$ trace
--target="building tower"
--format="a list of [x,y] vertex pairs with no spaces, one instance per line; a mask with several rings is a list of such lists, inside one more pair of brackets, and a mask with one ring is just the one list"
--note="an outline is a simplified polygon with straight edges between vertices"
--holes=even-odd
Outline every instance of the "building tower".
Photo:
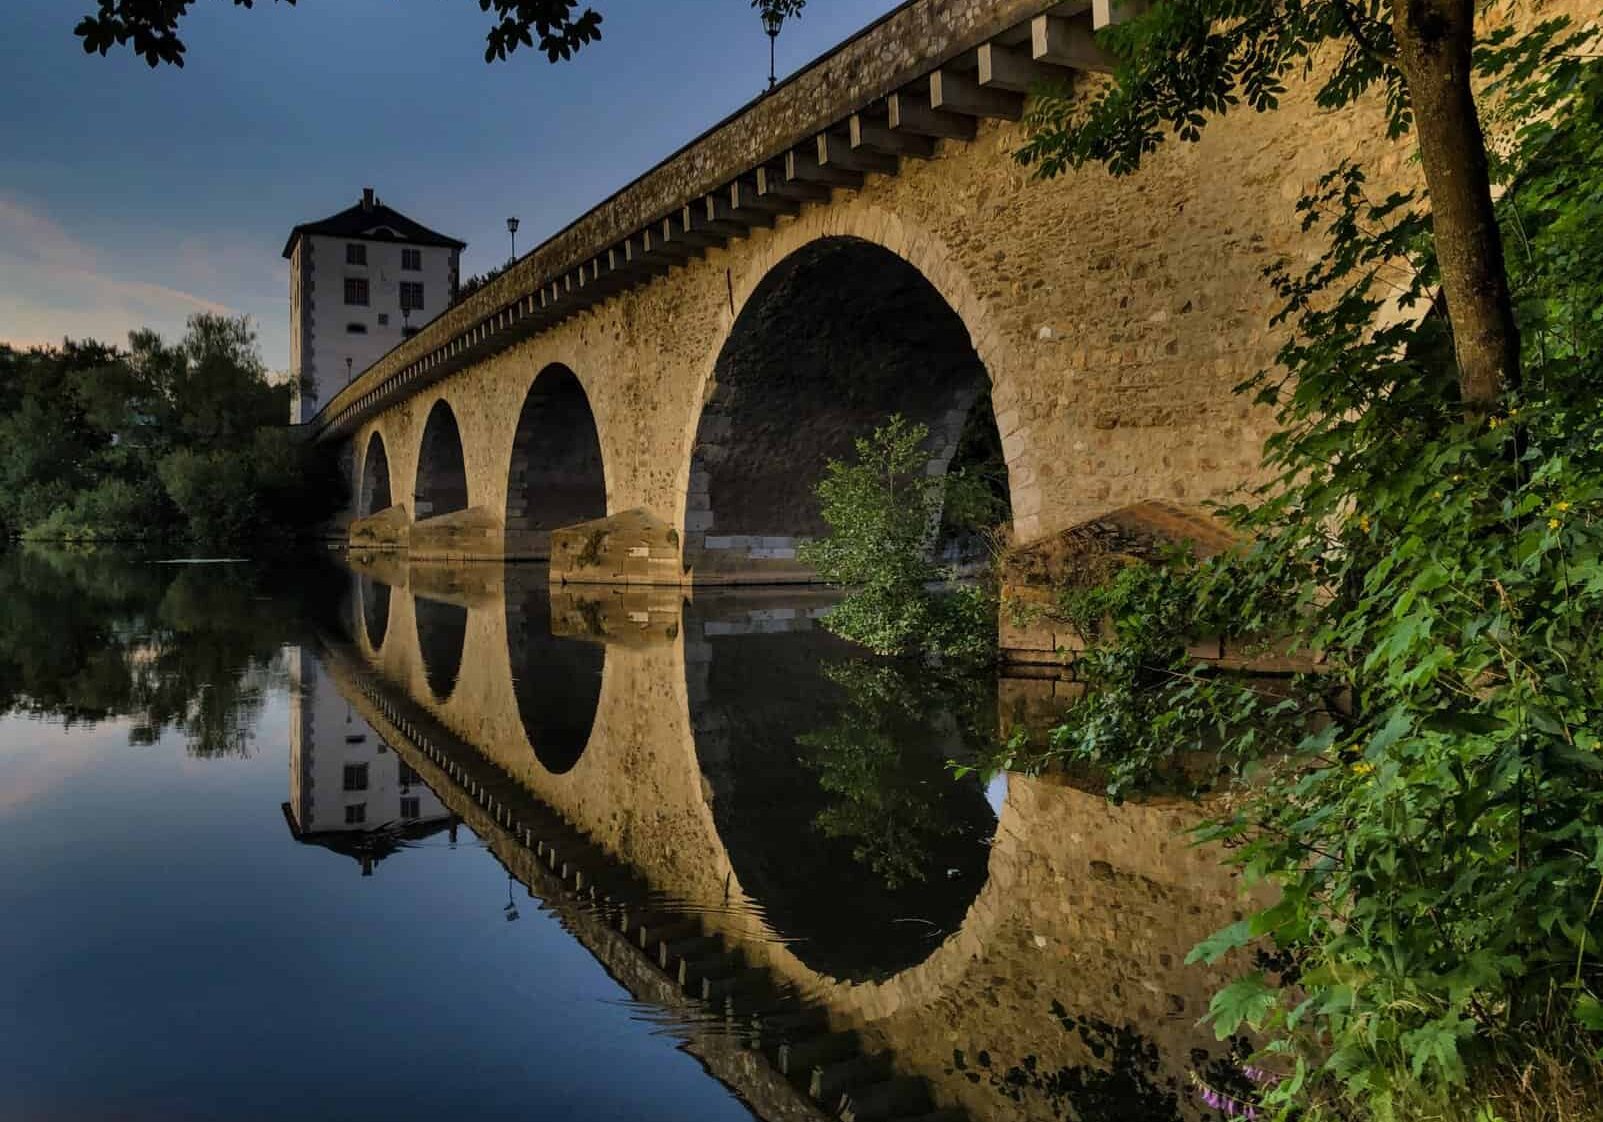
[[297,387],[309,378],[311,391],[293,393],[290,423],[304,423],[332,399],[345,384],[448,306],[459,284],[459,256],[467,243],[435,232],[383,204],[371,188],[364,188],[358,204],[322,220],[293,227],[282,253],[290,262],[291,332],[291,373]]

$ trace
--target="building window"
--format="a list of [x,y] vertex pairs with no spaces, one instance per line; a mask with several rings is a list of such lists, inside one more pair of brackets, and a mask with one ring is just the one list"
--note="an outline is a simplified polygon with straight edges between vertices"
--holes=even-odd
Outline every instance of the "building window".
[[358,803],[345,805],[345,824],[350,825],[364,824],[366,819],[366,810],[365,803]]
[[403,329],[403,338],[409,338],[419,333],[420,329],[419,327],[411,326],[405,326]]
[[424,309],[424,287],[422,282],[415,282],[401,281],[400,286],[400,300],[402,311],[415,311]]
[[401,252],[402,256],[402,271],[421,271],[421,249],[415,249],[403,248]]
[[413,768],[403,761],[398,761],[398,781],[401,786],[406,787],[420,783],[420,777]]
[[367,278],[344,278],[344,301],[345,305],[364,306],[369,305],[369,287]]
[[389,317],[388,313],[377,313],[377,320],[379,326],[387,326],[389,322]]
[[368,789],[368,767],[366,763],[345,765],[343,771],[343,790],[348,791],[364,791]]
[[420,798],[415,796],[400,798],[400,815],[402,819],[416,819],[420,817]]
[[365,324],[358,322],[349,322],[346,327],[347,334],[367,334],[367,328]]
[[360,744],[366,741],[366,733],[354,733],[346,735],[345,740],[346,744]]
[[366,248],[365,244],[350,243],[346,244],[346,264],[353,266],[366,266],[367,262],[366,253]]

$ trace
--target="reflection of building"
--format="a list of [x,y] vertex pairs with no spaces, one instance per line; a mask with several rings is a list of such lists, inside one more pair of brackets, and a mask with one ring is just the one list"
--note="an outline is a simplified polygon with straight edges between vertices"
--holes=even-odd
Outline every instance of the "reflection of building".
[[295,839],[345,853],[359,861],[366,876],[377,862],[410,841],[453,826],[452,818],[434,794],[356,713],[324,675],[317,659],[305,647],[294,647],[288,657],[292,683],[290,740],[291,754],[290,799],[283,808]]

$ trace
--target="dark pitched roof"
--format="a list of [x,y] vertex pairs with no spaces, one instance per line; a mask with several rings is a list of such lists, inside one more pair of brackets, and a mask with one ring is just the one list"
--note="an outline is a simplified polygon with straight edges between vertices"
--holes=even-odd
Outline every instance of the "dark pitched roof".
[[292,229],[283,251],[283,258],[290,258],[297,238],[303,234],[314,234],[418,245],[451,247],[459,250],[466,247],[466,243],[431,230],[375,199],[370,207],[360,202],[338,213],[316,222],[299,224]]

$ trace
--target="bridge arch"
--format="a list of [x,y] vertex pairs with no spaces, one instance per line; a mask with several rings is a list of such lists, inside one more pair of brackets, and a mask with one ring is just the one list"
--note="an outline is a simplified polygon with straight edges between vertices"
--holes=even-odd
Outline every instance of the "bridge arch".
[[757,579],[804,579],[808,572],[793,559],[797,542],[823,531],[813,490],[828,460],[850,457],[853,442],[898,413],[928,428],[929,473],[944,474],[958,455],[982,454],[993,460],[999,498],[1009,520],[1039,504],[1012,390],[1009,376],[986,361],[1000,351],[985,307],[937,239],[907,229],[895,215],[875,210],[817,208],[779,230],[742,279],[729,324],[708,370],[689,441],[690,454],[682,493],[685,565],[701,579],[750,573]]
[[366,517],[392,506],[391,471],[382,434],[375,429],[368,437],[358,490],[357,517]]
[[356,578],[359,624],[371,651],[378,654],[383,648],[389,625],[392,598],[390,585],[365,573],[359,573]]
[[469,610],[467,606],[414,593],[413,603],[417,645],[428,690],[436,702],[443,704],[451,698],[460,679],[467,636]]
[[435,401],[428,414],[419,446],[414,493],[414,513],[419,520],[465,509],[469,506],[468,477],[461,434],[455,414],[443,397]]
[[606,644],[598,638],[577,638],[568,626],[555,626],[550,587],[542,574],[538,579],[507,586],[505,593],[506,641],[513,695],[520,724],[538,763],[551,775],[563,775],[574,768],[588,747],[600,704],[603,673],[607,655]]
[[[741,894],[801,969],[796,978],[811,987],[826,977],[850,985],[886,981],[927,961],[946,935],[959,929],[986,882],[986,868],[997,819],[977,775],[954,780],[945,765],[970,753],[953,697],[894,664],[864,658],[861,650],[818,627],[804,608],[787,618],[768,611],[769,598],[717,593],[686,608],[688,634],[695,642],[698,657],[684,661],[689,736],[713,841]],[[967,702],[988,697],[982,686]]]
[[507,556],[548,557],[551,530],[607,516],[608,496],[604,459],[595,417],[584,386],[572,369],[558,361],[543,366],[528,389],[518,418],[508,468],[505,520]]

